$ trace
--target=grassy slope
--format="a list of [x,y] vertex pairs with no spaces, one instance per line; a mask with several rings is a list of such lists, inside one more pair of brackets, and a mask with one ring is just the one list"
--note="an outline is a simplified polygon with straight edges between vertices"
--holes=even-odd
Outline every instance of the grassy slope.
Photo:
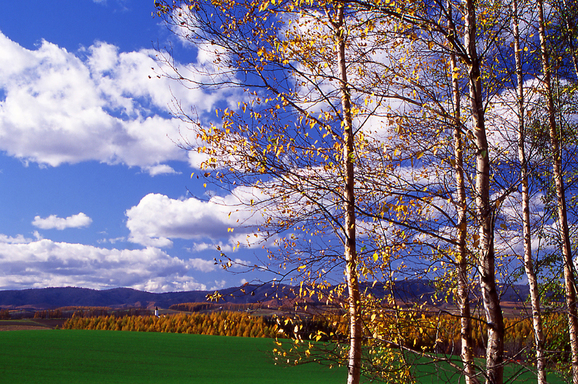
[[12,383],[215,383],[240,384],[253,383],[313,383],[318,384],[344,382],[346,373],[344,369],[329,369],[316,365],[293,367],[275,366],[267,353],[273,349],[273,340],[261,339],[175,334],[99,331],[61,331],[25,331],[3,332],[0,336],[0,382]]

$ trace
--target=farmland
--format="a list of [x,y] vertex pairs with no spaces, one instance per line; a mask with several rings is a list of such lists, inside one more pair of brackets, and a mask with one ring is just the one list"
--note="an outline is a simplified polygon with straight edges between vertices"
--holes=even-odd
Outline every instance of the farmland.
[[256,383],[326,383],[345,382],[345,369],[331,369],[317,365],[307,365],[292,367],[274,365],[270,352],[273,348],[273,339],[264,339],[157,333],[63,330],[25,331],[1,332],[0,337],[3,346],[0,350],[0,375],[2,382],[19,383],[132,383],[228,383],[233,384]]
[[[316,384],[345,382],[346,372],[344,368],[330,368],[314,364],[297,366],[275,365],[271,352],[274,347],[274,341],[269,339],[162,333],[67,330],[47,330],[43,331],[17,331],[0,333],[1,346],[0,353],[0,375],[2,382],[19,383],[79,383],[225,383],[229,384],[260,383],[291,383]],[[416,374],[421,383],[458,382],[456,372],[443,372],[443,366],[422,365]],[[527,373],[518,378],[515,382],[536,382],[531,374]],[[517,368],[510,366],[506,375],[511,377]],[[553,383],[562,382],[551,375],[548,380]]]

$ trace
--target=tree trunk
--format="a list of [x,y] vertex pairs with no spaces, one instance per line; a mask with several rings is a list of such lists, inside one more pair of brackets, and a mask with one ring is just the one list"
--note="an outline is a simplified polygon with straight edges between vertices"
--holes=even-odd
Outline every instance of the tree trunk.
[[524,266],[526,275],[528,279],[534,332],[534,339],[536,351],[536,358],[537,380],[538,384],[546,384],[545,360],[544,351],[544,337],[542,325],[542,321],[537,278],[533,264],[531,238],[530,205],[528,166],[525,150],[525,105],[522,64],[519,28],[518,7],[518,1],[513,0],[513,19],[515,60],[517,81],[517,96],[519,121],[518,126],[518,153],[521,169],[522,218],[524,246]]
[[[477,384],[476,374],[474,361],[473,348],[470,302],[469,298],[468,257],[466,244],[467,232],[467,200],[464,177],[463,158],[463,144],[461,118],[461,101],[459,85],[458,70],[456,55],[451,53],[451,66],[452,88],[455,112],[454,113],[454,148],[456,183],[457,201],[458,201],[457,212],[457,223],[458,247],[457,252],[458,288],[457,286],[460,317],[461,354],[466,384]],[[453,24],[451,13],[451,3],[448,1],[448,7],[450,14],[450,23]],[[451,24],[450,28],[453,29]]]
[[561,238],[564,270],[566,302],[568,313],[570,344],[572,355],[572,375],[574,384],[578,384],[578,321],[576,303],[575,279],[567,216],[566,203],[562,167],[562,160],[556,120],[551,77],[550,60],[546,42],[546,38],[543,0],[538,0],[540,45],[541,45],[542,57],[543,83],[547,101],[549,131],[553,165],[553,175],[557,198],[557,208],[560,240]]
[[345,215],[345,248],[346,276],[349,295],[348,299],[350,322],[350,346],[348,362],[348,384],[359,384],[361,372],[361,349],[362,327],[360,312],[360,297],[357,267],[356,236],[356,220],[354,186],[354,164],[355,160],[353,122],[351,111],[351,96],[348,84],[345,51],[345,41],[344,14],[343,3],[338,3],[338,19],[336,25],[337,29],[338,61],[340,81],[340,89],[344,121],[343,144],[343,163],[345,179],[345,199],[344,203]]
[[504,326],[502,313],[495,280],[494,225],[494,210],[490,203],[490,172],[489,149],[486,135],[484,109],[482,97],[480,61],[476,47],[476,9],[473,0],[465,0],[465,43],[467,51],[467,58],[473,129],[476,145],[476,211],[480,226],[479,230],[478,263],[481,290],[484,306],[488,331],[488,339],[486,351],[486,383],[503,384],[503,362]]

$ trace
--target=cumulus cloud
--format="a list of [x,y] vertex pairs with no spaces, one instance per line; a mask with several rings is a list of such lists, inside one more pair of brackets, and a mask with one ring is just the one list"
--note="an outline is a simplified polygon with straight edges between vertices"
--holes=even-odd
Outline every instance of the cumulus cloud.
[[187,162],[187,155],[172,141],[180,139],[179,128],[182,121],[170,115],[170,106],[176,97],[185,109],[193,107],[202,113],[214,110],[216,103],[222,100],[236,101],[232,91],[208,91],[187,89],[164,77],[155,75],[163,71],[155,59],[156,51],[144,49],[132,52],[120,52],[116,46],[100,42],[74,53],[44,40],[36,50],[27,50],[0,33],[0,90],[3,97],[0,101],[0,150],[23,161],[52,166],[93,160],[109,164],[123,164],[140,167],[153,175],[176,172],[165,163],[172,160]]
[[160,175],[165,174],[180,174],[180,172],[175,171],[173,168],[165,164],[161,164],[161,165],[152,166],[142,168],[146,171],[152,176]]
[[60,218],[55,215],[51,215],[46,218],[41,218],[40,216],[36,216],[31,224],[41,229],[52,229],[63,230],[67,228],[76,228],[87,227],[92,223],[92,219],[85,214],[81,212],[80,213],[66,218]]
[[2,234],[0,234],[0,243],[11,244],[21,244],[26,243],[31,241],[32,240],[26,238],[22,235],[17,235],[16,237],[12,237]]
[[[151,193],[142,198],[138,205],[133,207],[126,211],[127,221],[127,227],[130,231],[129,241],[146,246],[163,247],[172,247],[172,239],[197,239],[197,244],[192,247],[192,251],[199,251],[219,246],[226,251],[233,251],[237,243],[248,246],[253,246],[257,241],[246,242],[247,234],[251,238],[250,231],[246,228],[237,228],[233,233],[232,228],[242,223],[246,225],[251,217],[251,211],[239,209],[233,206],[234,197],[214,197],[207,201],[203,201],[193,198],[179,200],[170,198],[164,195]],[[201,239],[208,239],[212,241],[209,245]]]
[[175,200],[164,195],[151,193],[142,198],[138,205],[127,210],[126,215],[128,217],[127,226],[130,231],[129,241],[147,246],[164,247],[170,247],[172,243],[171,238],[191,239],[195,238],[199,239],[206,238],[216,239],[226,236],[227,230],[230,225],[227,221],[227,214],[222,206],[192,198],[184,200]]
[[56,242],[49,240],[26,240],[21,237],[9,238],[0,236],[0,287],[4,289],[39,288],[50,286],[80,286],[89,288],[100,289],[120,286],[156,292],[184,290],[204,290],[208,288],[188,275],[188,271],[197,270],[203,272],[213,271],[214,267],[213,262],[200,259],[185,260],[170,256],[158,248],[148,248],[137,250],[106,249],[87,245]]
[[194,269],[203,272],[210,272],[215,270],[216,266],[214,260],[208,260],[197,258],[193,259],[189,259],[188,261],[190,266]]

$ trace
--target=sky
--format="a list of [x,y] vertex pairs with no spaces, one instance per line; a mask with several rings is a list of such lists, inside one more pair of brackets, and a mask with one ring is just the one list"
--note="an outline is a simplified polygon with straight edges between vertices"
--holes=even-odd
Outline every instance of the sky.
[[[197,178],[201,158],[195,152],[185,151],[178,144],[187,139],[194,141],[189,126],[171,113],[177,100],[185,111],[193,111],[204,123],[217,122],[215,109],[234,106],[245,97],[240,90],[210,90],[188,89],[164,76],[156,48],[168,47],[171,59],[179,69],[186,71],[186,66],[201,67],[204,73],[211,73],[211,55],[179,40],[154,13],[154,1],[120,0],[60,0],[56,2],[30,0],[26,2],[6,2],[0,14],[0,290],[71,286],[98,289],[127,287],[154,292],[193,290],[213,290],[240,285],[257,279],[266,281],[275,276],[242,273],[238,268],[227,272],[214,262],[222,250],[241,264],[258,265],[267,257],[260,244],[246,245],[246,238],[251,232],[237,223],[255,224],[258,218],[230,207],[232,197]],[[241,195],[251,192],[239,188],[236,192]]]
[[189,90],[160,75],[155,47],[171,47],[176,63],[207,66],[207,58],[197,57],[195,47],[185,46],[170,33],[158,17],[153,17],[154,1],[120,0],[60,0],[56,2],[31,0],[26,2],[6,2],[0,14],[0,290],[71,286],[101,289],[128,287],[154,292],[192,290],[210,290],[240,285],[256,276],[225,271],[213,263],[219,246],[234,258],[251,263],[264,254],[260,247],[233,247],[247,235],[242,227],[230,232],[239,217],[228,217],[227,196],[209,199],[210,188],[191,174],[198,171],[198,158],[176,145],[188,132],[188,126],[170,113],[173,100],[178,98],[185,110],[193,109],[208,120],[218,106],[236,103],[239,95],[231,92]]

